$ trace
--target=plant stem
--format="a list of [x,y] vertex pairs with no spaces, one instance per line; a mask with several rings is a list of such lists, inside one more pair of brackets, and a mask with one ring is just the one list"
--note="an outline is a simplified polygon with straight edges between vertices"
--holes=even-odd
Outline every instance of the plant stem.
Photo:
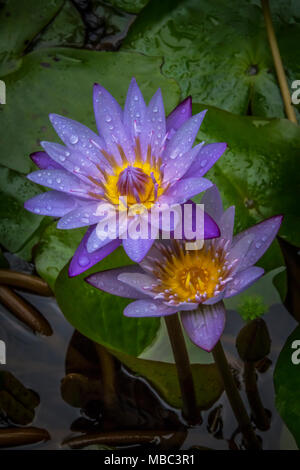
[[297,120],[294,108],[292,106],[290,93],[284,69],[273,25],[270,11],[269,0],[261,0],[262,6],[268,38],[272,54],[276,72],[282,96],[284,104],[286,115],[289,120],[297,124]]
[[233,411],[238,422],[241,431],[246,441],[248,448],[252,450],[258,450],[262,448],[253,430],[249,417],[237,388],[224,352],[221,342],[219,340],[212,352],[223,381],[224,387]]
[[191,368],[184,338],[179,319],[178,314],[164,316],[170,341],[172,348],[176,366],[178,378],[182,396],[183,406],[183,414],[189,423],[197,423],[201,420],[200,415],[196,402],[196,398]]
[[246,392],[249,404],[251,408],[253,415],[253,419],[255,423],[258,428],[264,431],[268,430],[270,427],[270,418],[267,414],[261,400],[257,385],[257,380],[254,362],[246,361],[244,364],[244,379]]

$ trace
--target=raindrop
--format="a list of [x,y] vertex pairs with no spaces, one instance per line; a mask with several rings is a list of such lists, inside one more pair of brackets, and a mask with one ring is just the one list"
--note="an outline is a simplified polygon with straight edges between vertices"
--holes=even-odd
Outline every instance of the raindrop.
[[63,155],[62,155],[58,158],[60,158],[60,161],[64,162],[66,159],[67,158]]
[[205,159],[201,161],[200,164],[201,167],[205,167],[207,163],[207,160]]
[[34,211],[36,213],[40,213],[40,209],[39,208],[35,208]]
[[255,245],[255,246],[257,249],[261,247],[262,243],[261,245],[261,242],[257,242]]
[[110,122],[112,118],[111,117],[110,115],[107,115],[105,119],[107,121],[105,122]]
[[84,267],[88,265],[89,263],[89,258],[86,256],[84,255],[80,257],[78,261],[79,265],[82,267]]
[[47,178],[47,183],[50,184],[52,184],[53,180],[49,178],[48,180]]
[[158,108],[156,105],[153,109],[153,112],[156,113],[158,112]]
[[61,178],[57,178],[56,181],[59,185],[61,182]]
[[71,135],[70,138],[70,142],[71,144],[75,144],[77,143],[79,139],[77,135]]

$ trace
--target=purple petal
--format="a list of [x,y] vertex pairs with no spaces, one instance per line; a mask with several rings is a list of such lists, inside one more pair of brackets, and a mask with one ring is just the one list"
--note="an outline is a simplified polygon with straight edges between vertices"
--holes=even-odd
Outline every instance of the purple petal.
[[162,203],[174,204],[177,203],[182,204],[190,198],[206,190],[212,186],[212,182],[205,178],[201,177],[191,177],[189,178],[184,178],[179,181],[166,190],[159,200]]
[[140,134],[145,122],[146,110],[146,105],[142,94],[135,80],[134,77],[131,81],[128,91],[125,104],[123,120],[124,126],[128,134],[132,137],[133,143],[135,139]]
[[95,83],[94,88],[94,108],[97,127],[100,135],[104,138],[107,150],[117,159],[118,163],[122,165],[122,160],[117,146],[121,144],[126,156],[133,162],[135,157],[132,144],[130,139],[125,130],[122,120],[122,113],[118,104],[111,94],[101,86]]
[[92,253],[88,253],[86,249],[86,244],[89,237],[95,226],[91,226],[87,231],[77,249],[73,257],[69,266],[69,276],[72,277],[76,276],[87,270],[113,252],[121,243],[121,241],[117,239],[112,241],[102,248]]
[[132,275],[135,273],[139,273],[139,275],[143,275],[140,267],[135,265],[133,266],[127,266],[123,267],[100,272],[88,276],[85,280],[87,282],[93,286],[105,292],[122,297],[128,298],[139,299],[144,299],[148,298],[148,295],[142,293],[137,290],[133,287],[125,284],[117,278],[121,275]]
[[142,130],[141,137],[142,148],[145,150],[150,143],[151,145],[153,155],[159,155],[161,151],[162,144],[165,137],[166,131],[166,124],[164,107],[162,95],[159,88],[152,98],[148,106],[146,113],[145,125]]
[[178,307],[169,307],[161,302],[157,302],[148,300],[138,300],[131,303],[124,309],[124,315],[130,317],[157,317],[169,315],[177,312]]
[[201,204],[204,204],[204,209],[218,224],[220,220],[223,213],[223,206],[221,198],[220,193],[216,185],[214,185],[206,191],[201,200]]
[[225,298],[231,297],[238,294],[246,289],[264,274],[264,269],[256,266],[251,266],[253,267],[248,268],[243,271],[241,271],[235,275],[234,280],[229,283],[228,284],[225,296]]
[[235,266],[234,271],[236,271],[242,269],[243,262],[248,251],[253,241],[253,234],[248,234],[233,244],[231,248],[229,253],[228,260],[229,262],[233,262],[234,260],[238,260],[237,264]]
[[181,313],[181,317],[183,325],[191,341],[197,346],[209,352],[213,349],[219,340],[223,332],[225,324],[225,309],[218,304],[214,305],[209,305],[205,306],[203,305],[198,309],[191,312],[187,312]]
[[246,235],[253,236],[253,242],[250,247],[239,269],[243,269],[256,263],[269,247],[276,236],[282,222],[283,217],[282,215],[278,215],[265,220],[259,224],[255,225],[244,231],[238,234],[234,239],[234,243],[238,242]]
[[85,198],[91,199],[88,193],[89,191],[93,191],[94,187],[86,184],[79,179],[75,176],[64,170],[54,169],[56,170],[39,170],[29,174],[27,177],[30,180],[40,185],[48,187],[52,189],[66,193],[70,193],[70,195]]
[[192,115],[192,98],[193,97],[189,96],[178,105],[169,115],[166,120],[167,132],[169,132],[172,130],[177,131]]
[[63,167],[48,156],[47,153],[40,151],[42,152],[35,152],[30,155],[30,157],[37,166],[41,169],[63,169]]
[[82,179],[90,184],[92,182],[87,179],[88,176],[93,176],[98,178],[100,173],[95,164],[89,160],[83,155],[80,153],[75,151],[75,152],[64,146],[56,143],[49,142],[43,141],[41,144],[51,158],[60,165],[61,168],[63,168],[77,176],[78,178]]
[[235,213],[235,206],[230,206],[222,215],[219,223],[219,227],[221,232],[221,237],[227,240],[228,240],[232,241]]
[[[204,144],[200,143],[180,157],[177,158],[172,162],[165,167],[164,174],[164,182],[168,182],[174,179],[179,180],[184,174],[185,178],[190,173],[188,170],[194,160],[197,156],[200,150],[203,145]],[[202,176],[195,173],[193,176]]]
[[203,147],[195,159],[187,172],[186,176],[192,176],[196,174],[198,176],[202,176],[208,172],[208,171],[214,164],[222,155],[225,151],[227,147],[227,143],[211,143],[213,144],[208,144]]
[[106,205],[105,203],[99,202],[89,202],[91,203],[86,203],[82,206],[70,212],[60,219],[57,225],[57,228],[62,229],[71,229],[95,224],[99,222],[105,216],[104,214],[100,215],[101,211],[101,205]]
[[123,246],[125,251],[131,260],[138,263],[142,260],[150,249],[153,244],[155,240],[153,239],[142,239],[140,238],[135,240],[130,238],[128,238],[123,240]]
[[188,120],[178,129],[174,135],[167,144],[165,150],[163,154],[163,161],[167,164],[174,164],[174,160],[179,157],[180,157],[189,150],[191,149],[198,132],[201,124],[206,114],[206,110],[198,114],[193,116]]
[[76,198],[72,197],[60,192],[56,191],[50,191],[38,195],[28,200],[24,203],[24,207],[29,211],[37,214],[50,216],[57,217],[61,217],[73,210],[77,204]]
[[72,150],[78,151],[88,159],[89,159],[96,163],[101,163],[105,166],[107,166],[107,161],[101,153],[99,149],[105,148],[105,143],[99,136],[84,125],[74,120],[55,114],[50,114],[49,117],[54,128],[61,140]]
[[[155,280],[153,277],[139,271],[140,272],[135,272],[131,273],[127,272],[119,274],[118,279],[120,282],[124,283],[140,292],[145,295],[153,297],[156,295],[151,292],[151,288]],[[139,297],[134,297],[137,298]]]

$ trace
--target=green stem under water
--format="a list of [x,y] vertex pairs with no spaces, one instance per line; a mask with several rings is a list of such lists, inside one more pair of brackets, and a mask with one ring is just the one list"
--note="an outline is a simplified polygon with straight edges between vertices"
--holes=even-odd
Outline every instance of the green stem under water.
[[182,396],[183,406],[183,415],[187,421],[194,424],[199,422],[201,419],[200,414],[196,402],[196,398],[191,366],[189,360],[185,342],[179,319],[178,314],[175,314],[164,317],[176,365],[178,378]]
[[223,381],[224,387],[233,411],[238,422],[241,431],[245,439],[248,449],[255,450],[260,450],[261,448],[260,442],[255,434],[247,412],[236,385],[221,343],[219,340],[212,352],[217,366]]

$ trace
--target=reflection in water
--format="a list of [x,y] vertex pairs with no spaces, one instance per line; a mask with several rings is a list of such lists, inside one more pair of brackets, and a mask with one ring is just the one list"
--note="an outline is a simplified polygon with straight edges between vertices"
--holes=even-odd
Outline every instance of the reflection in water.
[[[21,294],[36,307],[47,319],[55,333],[51,336],[45,337],[35,335],[9,314],[5,308],[1,306],[0,338],[7,343],[7,364],[0,366],[2,371],[9,371],[27,389],[36,391],[28,394],[33,400],[40,396],[40,405],[28,407],[35,410],[30,419],[30,427],[38,428],[47,430],[51,436],[49,440],[33,446],[38,449],[59,449],[66,440],[94,432],[101,433],[98,442],[112,445],[133,443],[133,436],[142,443],[150,442],[152,437],[157,437],[151,442],[178,448],[187,449],[197,445],[216,449],[243,448],[241,437],[224,393],[211,410],[203,411],[203,424],[187,430],[180,417],[180,413],[166,405],[144,379],[135,377],[105,351],[73,330],[60,311],[54,299],[25,294]],[[271,351],[267,358],[260,361],[256,370],[260,395],[262,401],[272,415],[271,427],[265,431],[257,431],[263,442],[263,449],[279,449],[283,423],[275,408],[272,376],[274,364],[287,336],[294,328],[295,322],[282,305],[276,303],[264,317],[272,339]],[[244,324],[237,312],[230,310],[228,314],[227,324],[223,340],[223,344],[240,386],[243,399],[247,402],[243,378],[243,363],[238,356],[235,346],[235,337]],[[289,448],[294,447],[293,440],[284,428],[284,438],[290,441],[283,445]],[[11,426],[16,418],[12,416],[0,425],[6,427],[8,421]],[[168,431],[169,441],[158,433]],[[78,446],[91,444],[89,437],[88,439]],[[134,434],[137,430],[141,431],[138,435]]]

